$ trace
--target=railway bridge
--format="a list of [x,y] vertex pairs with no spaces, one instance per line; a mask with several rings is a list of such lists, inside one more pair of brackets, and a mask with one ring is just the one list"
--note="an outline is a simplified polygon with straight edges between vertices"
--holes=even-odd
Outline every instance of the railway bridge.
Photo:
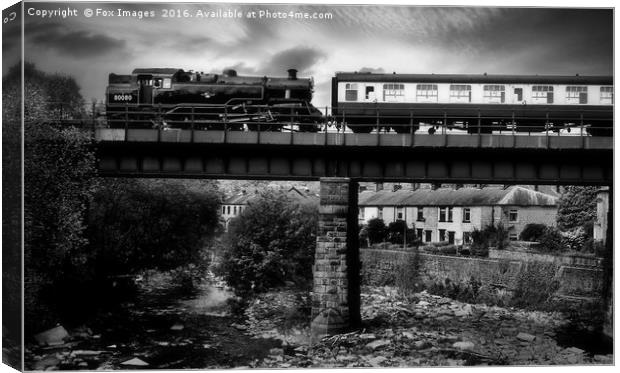
[[[102,129],[95,130],[100,175],[111,177],[140,177],[320,180],[320,217],[314,268],[314,289],[312,315],[312,330],[315,337],[337,333],[360,324],[360,268],[357,229],[357,194],[359,181],[389,181],[402,182],[591,185],[613,186],[613,137],[565,136],[550,133],[533,135],[519,133],[489,134],[416,134],[373,133],[363,134],[329,132],[315,133],[283,132],[216,131],[142,129]],[[609,225],[612,228],[611,198],[610,194]],[[612,241],[607,239],[609,250]]]

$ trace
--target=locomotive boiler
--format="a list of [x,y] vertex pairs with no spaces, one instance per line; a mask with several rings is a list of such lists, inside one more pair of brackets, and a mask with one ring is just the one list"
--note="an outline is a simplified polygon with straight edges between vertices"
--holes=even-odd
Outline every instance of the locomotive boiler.
[[167,127],[182,128],[227,130],[281,130],[286,124],[300,131],[318,131],[317,123],[323,122],[323,114],[311,104],[313,89],[313,79],[297,77],[297,70],[289,69],[287,77],[241,76],[231,69],[224,70],[222,74],[205,73],[169,68],[137,68],[129,75],[109,74],[109,83],[106,93],[106,112],[109,126],[113,128],[123,128],[127,126],[148,128]]
[[599,76],[475,75],[433,74],[382,74],[353,72],[349,73],[337,73],[332,80],[332,114],[338,121],[347,125],[353,132],[367,133],[373,130],[392,129],[400,133],[409,133],[417,130],[422,123],[460,129],[471,133],[534,132],[565,129],[573,127],[585,128],[592,136],[612,136],[613,120],[613,76]]

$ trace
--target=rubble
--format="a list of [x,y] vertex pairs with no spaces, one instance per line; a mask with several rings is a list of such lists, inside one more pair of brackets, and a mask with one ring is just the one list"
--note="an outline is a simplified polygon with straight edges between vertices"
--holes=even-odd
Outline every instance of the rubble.
[[69,337],[67,330],[63,326],[59,325],[55,327],[48,330],[35,335],[34,338],[39,345],[46,345],[50,346],[59,345],[63,344],[65,339]]

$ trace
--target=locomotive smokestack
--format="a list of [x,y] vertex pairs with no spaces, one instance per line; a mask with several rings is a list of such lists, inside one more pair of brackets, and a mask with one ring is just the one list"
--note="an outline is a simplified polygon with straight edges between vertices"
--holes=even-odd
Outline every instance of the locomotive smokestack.
[[297,70],[295,69],[289,69],[287,70],[288,74],[288,79],[291,80],[297,80]]
[[227,69],[223,70],[223,75],[226,77],[235,77],[237,76],[237,72],[233,69]]

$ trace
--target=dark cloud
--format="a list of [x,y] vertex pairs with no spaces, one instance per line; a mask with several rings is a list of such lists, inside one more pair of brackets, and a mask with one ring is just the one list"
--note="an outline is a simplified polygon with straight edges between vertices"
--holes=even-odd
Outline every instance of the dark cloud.
[[25,31],[27,37],[27,41],[39,47],[54,49],[59,53],[78,58],[96,57],[104,55],[116,53],[120,54],[125,52],[126,41],[113,38],[105,35],[84,31],[77,31],[69,30],[61,24],[53,23],[46,24],[42,23],[29,25]]
[[266,74],[281,75],[285,75],[287,69],[296,69],[302,74],[311,72],[313,66],[320,61],[327,57],[323,51],[308,47],[296,47],[276,53],[269,61],[268,60],[260,70],[261,71],[265,71]]

